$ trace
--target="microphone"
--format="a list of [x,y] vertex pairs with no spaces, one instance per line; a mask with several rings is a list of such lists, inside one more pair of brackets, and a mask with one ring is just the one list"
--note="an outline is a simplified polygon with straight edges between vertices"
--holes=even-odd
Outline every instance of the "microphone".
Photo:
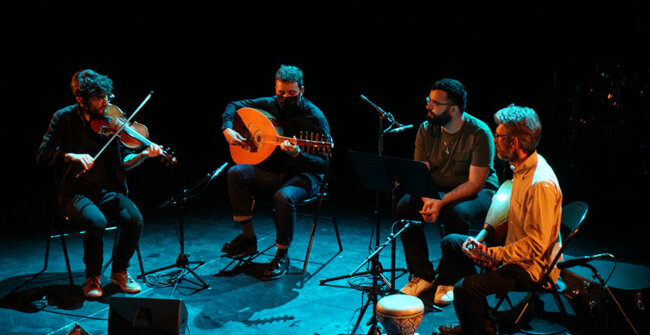
[[224,164],[217,169],[211,173],[208,174],[209,181],[211,181],[220,174],[223,170],[228,164],[228,162],[225,162]]
[[596,259],[605,258],[605,257],[614,259],[613,258],[615,257],[611,254],[607,253],[603,253],[599,254],[588,256],[581,257],[560,262],[557,263],[557,268],[559,269],[563,269],[579,265],[582,265]]
[[422,221],[412,220],[402,219],[398,221],[405,226],[409,226],[411,225],[418,226],[422,226]]
[[380,107],[376,105],[367,98],[362,94],[361,93],[360,97],[369,104],[375,109],[381,113],[384,114],[386,113]]
[[395,133],[399,133],[409,129],[413,127],[413,125],[411,124],[409,125],[404,125],[397,128],[392,129],[386,132],[386,133],[391,134]]

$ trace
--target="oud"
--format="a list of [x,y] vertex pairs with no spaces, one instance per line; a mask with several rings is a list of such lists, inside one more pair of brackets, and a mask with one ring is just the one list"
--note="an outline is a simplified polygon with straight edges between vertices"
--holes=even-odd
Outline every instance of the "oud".
[[298,146],[304,151],[308,153],[318,153],[330,155],[333,148],[334,144],[330,137],[319,134],[300,132],[299,138],[289,137],[285,136],[275,117],[269,113],[263,110],[245,107],[238,109],[235,118],[233,125],[233,129],[247,139],[240,145],[236,145],[230,146],[230,153],[233,160],[236,164],[248,164],[255,165],[261,163],[272,154],[279,145],[286,141]]

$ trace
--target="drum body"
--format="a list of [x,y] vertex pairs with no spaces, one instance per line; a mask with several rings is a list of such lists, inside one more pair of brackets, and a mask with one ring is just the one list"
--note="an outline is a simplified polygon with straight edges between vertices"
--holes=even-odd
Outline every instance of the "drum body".
[[413,335],[422,321],[424,310],[424,306],[422,302],[419,298],[413,296],[402,294],[395,294],[384,297],[378,301],[376,309],[378,321],[383,325],[387,335]]

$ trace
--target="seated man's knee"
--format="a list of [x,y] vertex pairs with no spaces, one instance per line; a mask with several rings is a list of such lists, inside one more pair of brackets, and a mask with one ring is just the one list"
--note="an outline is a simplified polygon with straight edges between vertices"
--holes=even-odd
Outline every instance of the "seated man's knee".
[[480,279],[480,275],[474,274],[465,277],[459,281],[454,285],[454,298],[461,298],[466,297],[477,294],[477,288],[479,287]]
[[229,182],[232,181],[243,178],[242,177],[242,173],[244,169],[245,168],[241,165],[233,165],[227,172],[227,179]]
[[459,234],[450,234],[448,235],[447,235],[442,239],[440,243],[441,245],[441,249],[445,250],[452,249],[458,249],[462,248],[462,246],[463,242],[467,239],[467,235]]
[[85,218],[84,220],[86,227],[86,229],[89,233],[102,234],[103,232],[106,228],[108,224],[108,223],[107,219],[103,216],[95,216],[97,217],[89,218]]
[[291,194],[286,190],[281,188],[281,189],[276,192],[273,196],[273,204],[274,202],[276,208],[280,206],[294,206],[295,204],[294,200]]
[[447,233],[467,234],[471,225],[471,217],[469,214],[462,210],[461,206],[456,206],[445,212],[443,220]]
[[417,212],[422,208],[422,204],[418,197],[413,197],[407,194],[402,197],[398,202],[396,206],[395,211],[396,217],[402,219],[421,220],[422,216]]

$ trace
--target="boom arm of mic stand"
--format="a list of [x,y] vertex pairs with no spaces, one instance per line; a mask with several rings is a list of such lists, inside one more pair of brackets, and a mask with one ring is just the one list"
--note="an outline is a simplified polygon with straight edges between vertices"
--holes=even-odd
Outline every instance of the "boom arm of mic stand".
[[395,239],[405,230],[411,226],[411,224],[416,224],[416,221],[408,220],[398,220],[405,223],[406,223],[400,230],[395,233],[392,233],[387,237],[385,242],[381,244],[353,271],[348,276],[352,276],[360,270],[363,265],[370,261],[382,251],[385,247],[394,242]]

